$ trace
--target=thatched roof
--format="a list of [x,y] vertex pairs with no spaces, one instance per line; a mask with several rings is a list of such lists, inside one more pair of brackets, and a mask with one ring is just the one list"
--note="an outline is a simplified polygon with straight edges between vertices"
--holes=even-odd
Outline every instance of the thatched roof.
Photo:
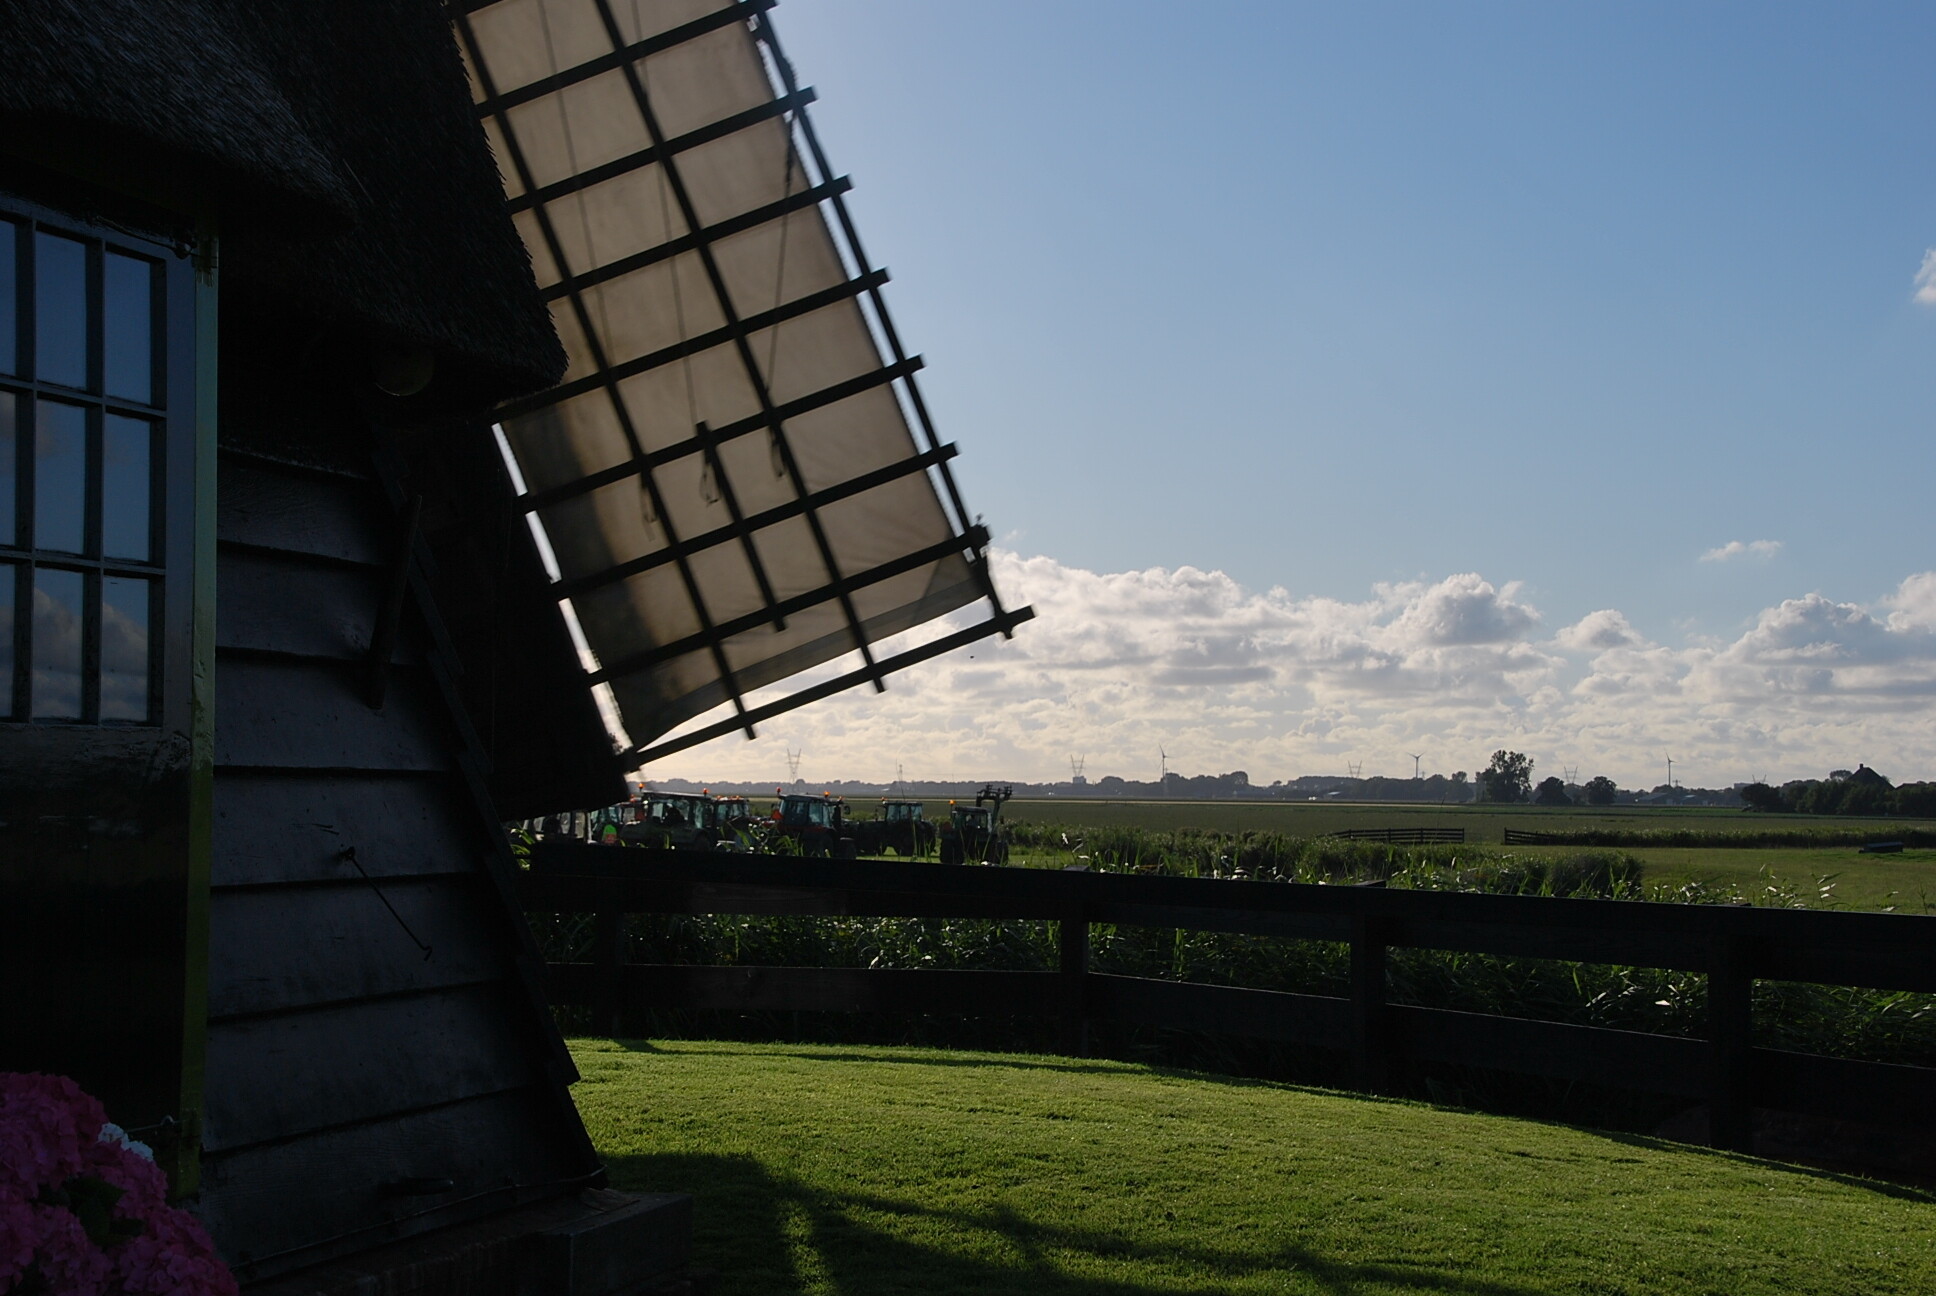
[[531,279],[527,256],[504,207],[499,177],[474,115],[447,17],[435,0],[334,0],[312,5],[236,0],[37,0],[0,6],[0,140],[26,141],[30,155],[74,158],[148,195],[212,206],[222,243],[224,291],[271,297],[289,311],[402,347],[429,346],[438,352],[438,376],[424,400],[439,407],[472,406],[551,384],[564,369],[564,356]]

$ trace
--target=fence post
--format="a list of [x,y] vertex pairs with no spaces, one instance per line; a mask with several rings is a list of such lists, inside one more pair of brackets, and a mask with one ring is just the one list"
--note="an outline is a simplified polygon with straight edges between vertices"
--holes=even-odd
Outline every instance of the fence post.
[[1089,1049],[1086,994],[1089,959],[1089,923],[1080,910],[1072,909],[1061,918],[1058,925],[1061,982],[1063,998],[1062,1049],[1068,1056],[1087,1057]]
[[1352,918],[1350,993],[1352,1024],[1352,1058],[1356,1085],[1365,1091],[1378,1092],[1388,1089],[1391,1079],[1389,1021],[1386,1009],[1386,947],[1382,938],[1382,923],[1371,915],[1359,914]]
[[593,957],[598,970],[593,1005],[594,1030],[599,1034],[610,1037],[619,1034],[620,987],[619,982],[622,959],[622,914],[613,902],[606,900],[596,912],[594,923]]
[[1707,1012],[1710,1047],[1710,1142],[1715,1148],[1752,1153],[1754,1112],[1751,1071],[1753,982],[1746,944],[1740,936],[1723,933],[1713,939],[1707,983]]

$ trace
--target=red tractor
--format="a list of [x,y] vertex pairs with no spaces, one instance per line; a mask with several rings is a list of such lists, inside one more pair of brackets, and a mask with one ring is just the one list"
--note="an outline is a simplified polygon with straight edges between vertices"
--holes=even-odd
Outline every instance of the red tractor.
[[770,836],[794,841],[801,855],[854,859],[860,854],[847,814],[844,800],[827,793],[818,795],[790,794],[781,792],[769,826]]

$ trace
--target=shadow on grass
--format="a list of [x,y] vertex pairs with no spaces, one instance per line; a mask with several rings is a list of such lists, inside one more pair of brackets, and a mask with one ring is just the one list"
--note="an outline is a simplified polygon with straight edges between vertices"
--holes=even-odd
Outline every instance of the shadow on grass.
[[[1238,1252],[1205,1247],[1183,1238],[1155,1243],[1103,1228],[1073,1228],[1041,1221],[1005,1204],[988,1210],[946,1210],[860,1192],[843,1192],[776,1175],[753,1157],[649,1154],[609,1160],[613,1186],[626,1191],[689,1192],[695,1197],[695,1262],[720,1273],[719,1296],[788,1296],[811,1287],[843,1296],[914,1292],[951,1296],[1028,1292],[1029,1296],[1168,1296],[1217,1289],[1217,1283],[1268,1274],[1282,1284],[1298,1278],[1325,1296],[1350,1296],[1368,1289],[1464,1296],[1540,1296],[1540,1288],[1473,1278],[1446,1267],[1342,1261],[1295,1245],[1266,1246]],[[1100,1264],[1190,1271],[1192,1281],[1096,1277],[1067,1272]],[[902,1235],[907,1232],[941,1235],[958,1245],[927,1243]],[[990,1251],[1006,1252],[1013,1260],[990,1260]]]

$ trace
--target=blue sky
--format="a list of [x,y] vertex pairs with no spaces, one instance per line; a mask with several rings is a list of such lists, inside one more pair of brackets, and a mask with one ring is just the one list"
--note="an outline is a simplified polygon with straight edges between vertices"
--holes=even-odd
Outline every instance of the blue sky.
[[[1934,10],[1924,7],[1205,4],[789,0],[774,15],[836,167],[856,179],[852,203],[870,254],[896,276],[888,294],[945,438],[960,442],[967,498],[1039,588],[1144,571],[1223,573],[1235,608],[1386,607],[1386,631],[1468,574],[1493,593],[1495,639],[1428,637],[1421,647],[1520,646],[1550,662],[1545,675],[1508,663],[1477,717],[1440,706],[1478,668],[1438,662],[1442,685],[1379,695],[1376,717],[1309,684],[1310,643],[1236,670],[1268,669],[1277,700],[1242,724],[1209,719],[1231,700],[1204,677],[1191,704],[1115,737],[1121,762],[1198,716],[1187,770],[1243,767],[1278,778],[1362,760],[1367,772],[1410,773],[1409,752],[1440,739],[1447,771],[1518,740],[1545,759],[1641,782],[1668,742],[1689,782],[1814,775],[1864,756],[1898,777],[1936,777],[1929,721],[1936,666],[1922,612],[1934,460],[1928,429],[1936,307],[1916,302],[1917,272],[1936,237]],[[771,747],[812,743],[826,776],[891,774],[895,758],[856,738],[891,705],[872,699],[799,721],[792,736],[708,745],[665,772],[779,766]],[[1617,651],[1650,651],[1678,703],[1637,726],[1601,728],[1580,708],[1614,676],[1638,690],[1640,675],[1594,664]],[[1077,736],[1016,729],[983,755],[994,775],[1050,777]],[[1869,649],[1806,629],[1860,614],[1883,634]],[[1032,678],[1067,666],[1019,652],[1013,696],[1024,714]],[[1358,721],[1334,741],[1291,741],[1333,713]],[[1717,660],[1763,676],[1697,688]]]

